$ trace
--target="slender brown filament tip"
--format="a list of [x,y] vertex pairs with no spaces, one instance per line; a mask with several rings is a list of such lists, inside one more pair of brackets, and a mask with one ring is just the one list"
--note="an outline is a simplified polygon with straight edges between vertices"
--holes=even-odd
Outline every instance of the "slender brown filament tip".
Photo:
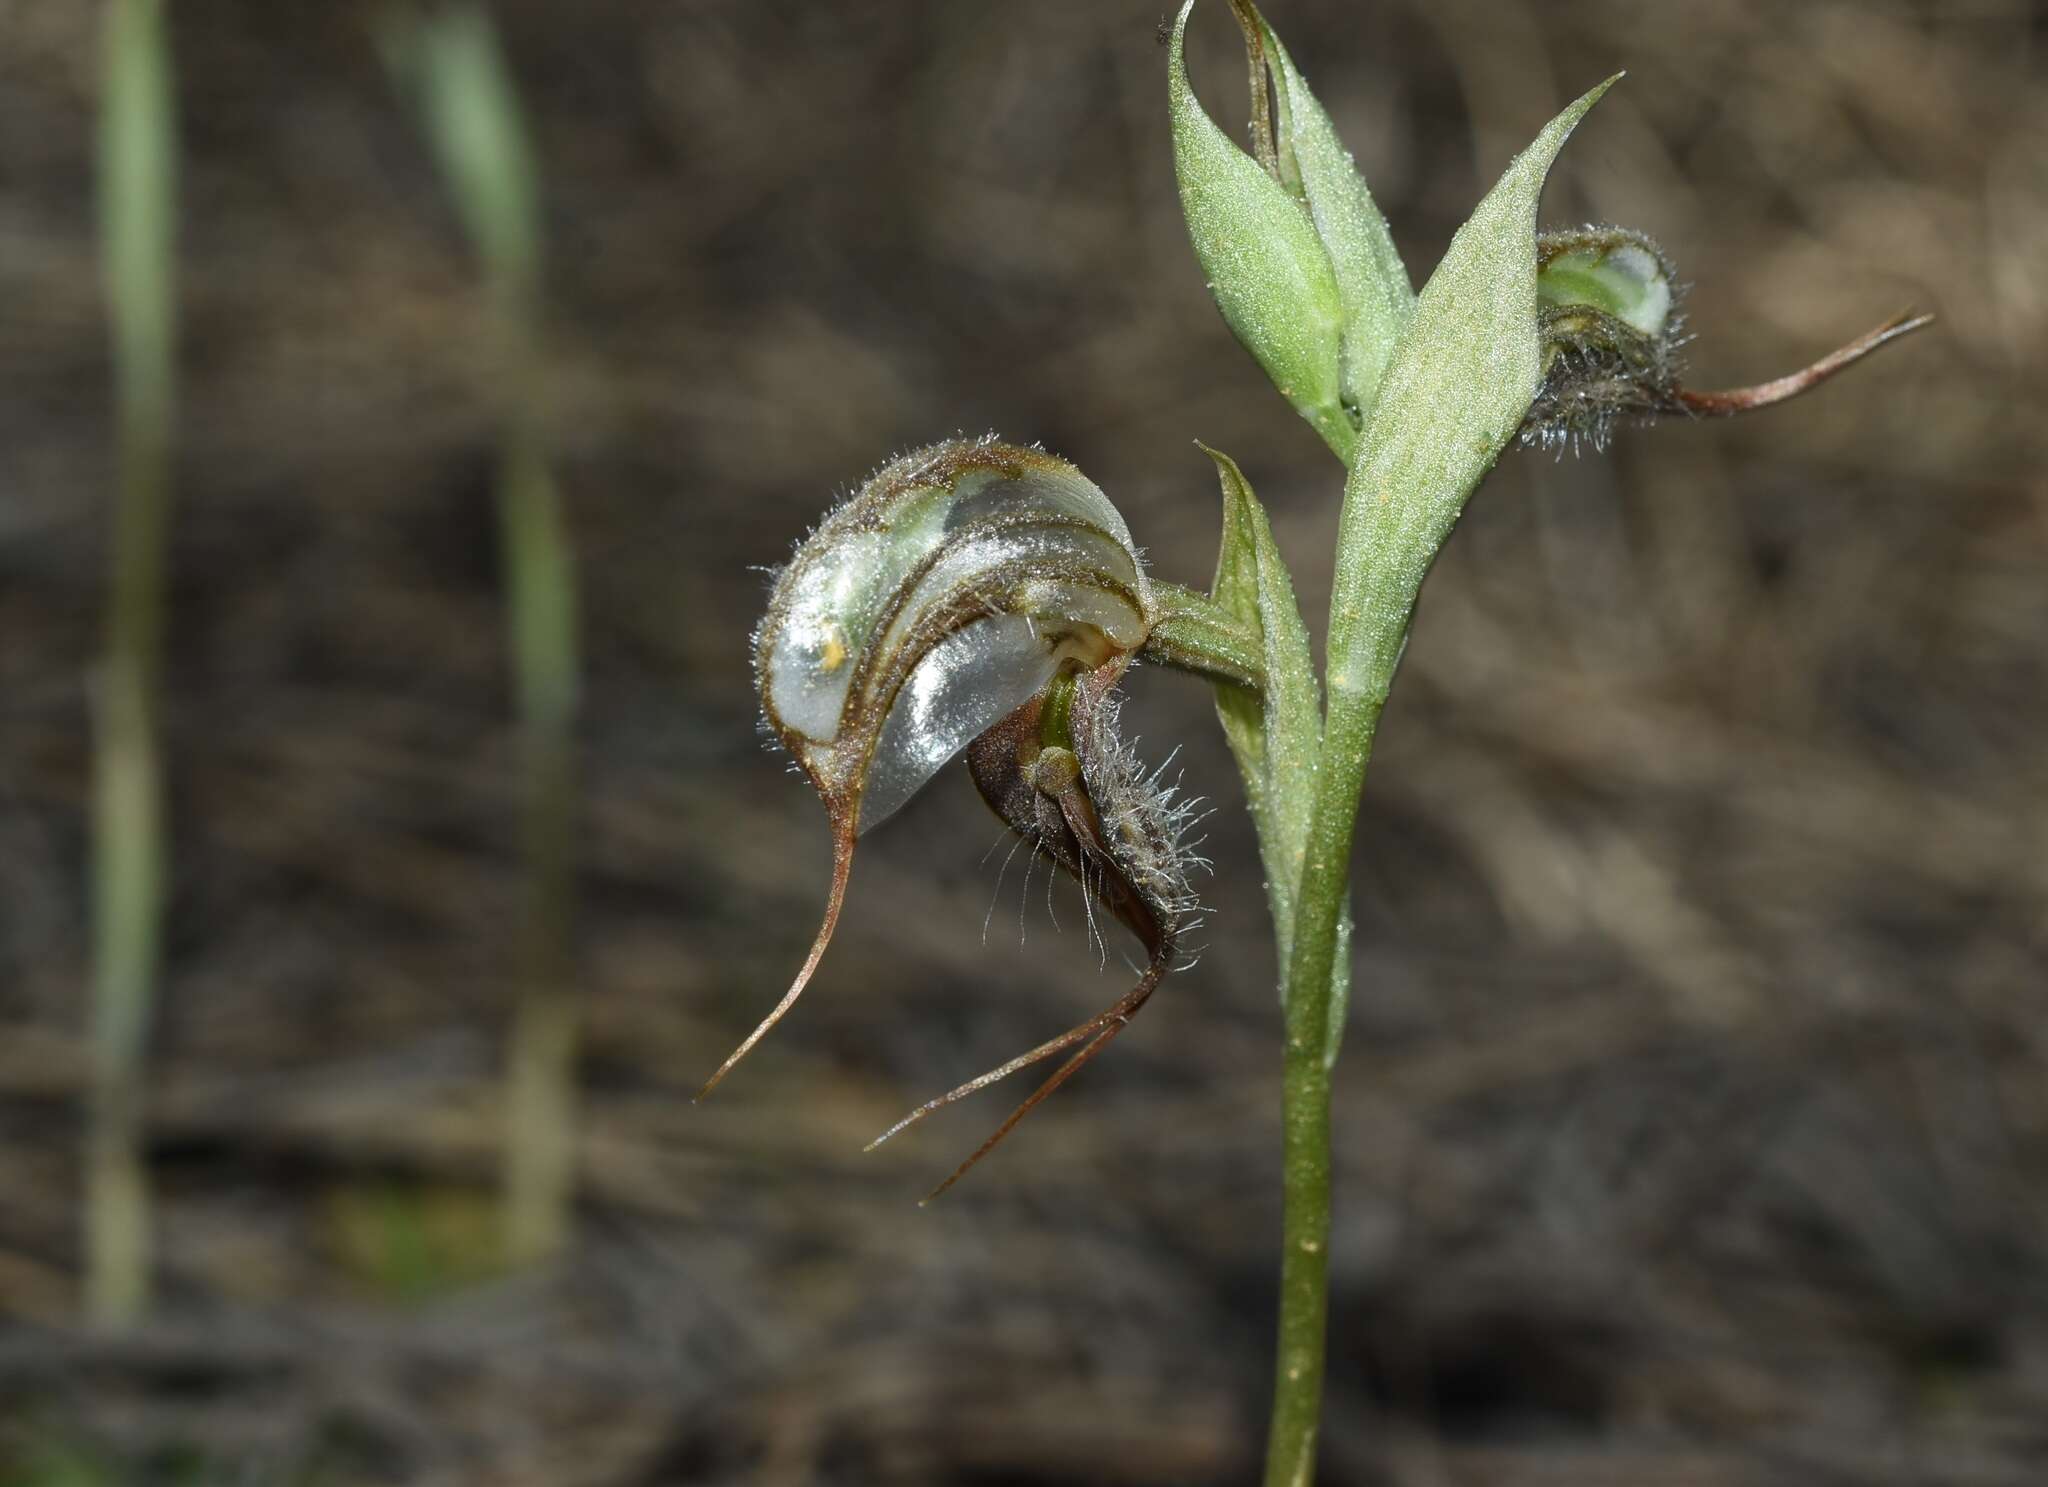
[[1255,158],[1275,181],[1281,180],[1269,83],[1269,65],[1256,12],[1243,0],[1231,0],[1232,11],[1243,32],[1247,56],[1251,102],[1250,126]]
[[869,1143],[862,1149],[868,1153],[940,1108],[965,1098],[1024,1068],[1057,1054],[1100,1031],[1108,1014],[1101,1018],[1093,1019],[917,1107]]
[[868,1146],[868,1151],[936,1110],[987,1087],[1014,1072],[1080,1043],[1084,1044],[1004,1120],[997,1130],[940,1185],[920,1200],[920,1207],[941,1195],[1006,1138],[1029,1113],[1097,1055],[1125,1027],[1164,978],[1174,953],[1176,935],[1169,929],[1158,936],[1152,957],[1141,979],[1107,1010],[1044,1044],[915,1109]]
[[1730,416],[1782,402],[1813,388],[1880,347],[1928,325],[1936,318],[1932,314],[1900,315],[1801,370],[1775,380],[1742,388],[1700,393],[1678,388],[1672,395],[1674,410],[1705,417]]
[[948,1177],[919,1201],[919,1207],[925,1207],[942,1195],[1001,1142],[1032,1110],[1098,1054],[1128,1022],[1128,1016],[1117,1016],[1090,1041],[1064,1063],[1004,1120],[1002,1124]]
[[693,1098],[693,1103],[707,1097],[728,1074],[781,1019],[795,1003],[815,971],[833,935],[843,904],[855,840],[853,818],[849,813],[843,823],[834,821],[834,857],[832,877],[825,914],[809,954],[790,988],[764,1020],[730,1055]]

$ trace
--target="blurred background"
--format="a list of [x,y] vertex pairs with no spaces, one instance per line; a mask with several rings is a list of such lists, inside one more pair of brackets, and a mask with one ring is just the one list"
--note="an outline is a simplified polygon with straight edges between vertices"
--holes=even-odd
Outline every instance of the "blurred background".
[[[1228,336],[1186,247],[1170,169],[1158,5],[501,0],[494,10],[539,180],[538,385],[510,419],[544,455],[581,585],[574,829],[575,1195],[568,1231],[507,1261],[499,1196],[507,1058],[531,920],[529,792],[499,555],[508,424],[502,316],[374,6],[179,0],[167,12],[177,98],[179,344],[159,717],[168,850],[158,1003],[138,1060],[154,1291],[117,1326],[85,1322],[94,716],[119,465],[95,190],[103,9],[75,0],[4,0],[0,56],[0,1483],[1225,1484],[1256,1475],[1272,1359],[1279,1041],[1271,944],[1238,783],[1199,684],[1136,672],[1127,727],[1213,801],[1205,951],[1116,1045],[939,1205],[913,1205],[1010,1107],[992,1093],[865,1157],[859,1147],[907,1108],[1105,1006],[1126,983],[1089,950],[1072,887],[1026,901],[961,770],[863,844],[839,938],[799,1008],[706,1105],[688,1096],[782,991],[814,933],[829,869],[823,810],[757,735],[748,648],[769,564],[889,453],[959,432],[1045,442],[1108,490],[1165,578],[1207,583],[1219,502],[1196,437],[1234,454],[1267,503],[1319,634],[1341,472]],[[1276,0],[1269,14],[1354,148],[1419,282],[1514,150],[1586,85],[1628,68],[1553,172],[1545,222],[1615,221],[1653,233],[1688,277],[1694,386],[1775,377],[1907,307],[1941,322],[1804,399],[1745,421],[1624,431],[1604,458],[1508,453],[1437,566],[1373,762],[1355,866],[1357,988],[1337,1088],[1338,1186],[1325,1481],[1348,1484],[2021,1484],[2048,1480],[2048,388],[2048,13],[2018,0],[1712,5]],[[1191,28],[1196,89],[1227,127],[1246,113],[1236,30],[1212,3]]]

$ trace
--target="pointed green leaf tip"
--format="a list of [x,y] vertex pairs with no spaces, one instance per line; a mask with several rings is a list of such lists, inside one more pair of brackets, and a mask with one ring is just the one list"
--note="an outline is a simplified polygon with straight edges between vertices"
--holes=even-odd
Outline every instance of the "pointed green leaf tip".
[[1198,444],[1216,465],[1223,497],[1223,528],[1212,598],[1258,639],[1266,682],[1263,694],[1221,685],[1215,690],[1222,726],[1245,779],[1249,805],[1269,860],[1265,863],[1275,922],[1284,934],[1291,925],[1291,900],[1313,794],[1314,766],[1321,733],[1321,703],[1308,640],[1287,570],[1277,550],[1266,515],[1236,463],[1226,454]]
[[1387,371],[1347,482],[1332,607],[1329,684],[1333,693],[1370,690],[1372,677],[1391,677],[1410,611],[1431,563],[1471,492],[1518,428],[1539,388],[1542,368],[1537,299],[1536,212],[1546,174],[1572,129],[1617,79],[1619,73],[1582,96],[1550,122],[1515,160],[1459,231],[1417,302],[1415,313]]
[[1192,245],[1225,321],[1284,396],[1348,464],[1358,433],[1342,401],[1342,342],[1345,312],[1337,281],[1308,209],[1223,134],[1194,97],[1184,65],[1184,32],[1194,0],[1187,0],[1174,24],[1169,57],[1169,103],[1177,178]]
[[1255,5],[1242,1],[1258,29],[1267,64],[1274,78],[1278,153],[1283,182],[1300,193],[1309,209],[1338,286],[1344,314],[1341,379],[1344,399],[1362,416],[1370,413],[1383,374],[1416,302],[1414,290],[1386,222],[1328,116],[1276,34]]
[[387,62],[402,83],[416,92],[434,151],[453,191],[463,224],[487,270],[504,288],[522,294],[531,291],[540,269],[540,218],[536,173],[518,102],[516,87],[488,10],[465,4],[419,17],[406,10],[393,10],[386,19],[382,39]]

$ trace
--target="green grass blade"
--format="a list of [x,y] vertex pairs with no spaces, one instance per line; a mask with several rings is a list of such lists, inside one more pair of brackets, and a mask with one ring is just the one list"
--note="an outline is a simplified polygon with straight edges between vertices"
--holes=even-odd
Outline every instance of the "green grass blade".
[[92,1076],[85,1163],[85,1298],[88,1315],[102,1325],[126,1326],[145,1308],[149,1292],[150,1228],[147,1179],[142,1152],[142,1067],[158,971],[165,853],[156,721],[175,384],[175,130],[168,37],[159,0],[109,0],[104,28],[99,181],[104,286],[110,317],[118,475],[113,517],[105,655],[97,683],[94,785],[94,1008]]
[[521,836],[524,863],[518,996],[508,1042],[504,1163],[506,1250],[512,1260],[536,1260],[567,1237],[573,1208],[579,1008],[574,985],[574,730],[579,674],[575,567],[562,502],[546,457],[541,392],[540,313],[541,227],[537,178],[516,91],[495,32],[483,10],[464,6],[422,20],[400,15],[384,30],[387,55],[398,77],[414,91],[436,157],[493,293],[494,332],[502,349],[504,419],[497,492],[509,646],[522,731]]

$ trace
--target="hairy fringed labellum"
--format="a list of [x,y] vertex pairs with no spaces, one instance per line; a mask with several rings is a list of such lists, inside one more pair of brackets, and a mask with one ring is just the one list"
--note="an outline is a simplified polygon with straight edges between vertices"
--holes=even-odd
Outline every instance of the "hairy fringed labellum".
[[944,442],[893,460],[822,521],[779,576],[756,640],[756,676],[767,727],[787,747],[826,805],[834,842],[833,875],[823,922],[803,966],[779,1003],[704,1085],[708,1094],[793,1005],[818,966],[841,913],[856,837],[885,820],[952,758],[967,750],[976,787],[1032,852],[1059,865],[1146,947],[1140,981],[1104,1013],[911,1113],[881,1140],[937,1109],[1036,1061],[1076,1050],[942,1188],[958,1178],[1036,1104],[1103,1048],[1169,970],[1192,897],[1186,883],[1185,812],[1115,737],[1113,688],[1160,618],[1160,608],[1123,519],[1101,491],[1070,464],[1044,452],[985,440]]
[[1620,227],[1589,227],[1541,233],[1537,239],[1539,331],[1543,341],[1544,379],[1520,430],[1523,443],[1553,448],[1585,441],[1604,449],[1617,419],[1677,414],[1695,417],[1729,416],[1776,404],[1808,390],[1884,344],[1929,324],[1931,316],[1898,316],[1795,373],[1751,387],[1702,393],[1682,386],[1678,355],[1683,319],[1676,308],[1681,287],[1669,259],[1647,235]]
[[1090,672],[1062,671],[1048,688],[968,746],[969,769],[985,800],[1035,854],[1046,857],[1072,876],[1144,945],[1148,957],[1137,982],[1106,1010],[1016,1058],[917,1108],[871,1144],[876,1145],[932,1112],[1035,1062],[1075,1050],[930,1197],[938,1196],[1007,1135],[1031,1110],[1100,1052],[1149,998],[1170,968],[1196,903],[1187,872],[1201,862],[1183,838],[1200,801],[1186,801],[1144,768],[1115,732],[1117,705],[1112,693],[1128,658],[1117,658]]

